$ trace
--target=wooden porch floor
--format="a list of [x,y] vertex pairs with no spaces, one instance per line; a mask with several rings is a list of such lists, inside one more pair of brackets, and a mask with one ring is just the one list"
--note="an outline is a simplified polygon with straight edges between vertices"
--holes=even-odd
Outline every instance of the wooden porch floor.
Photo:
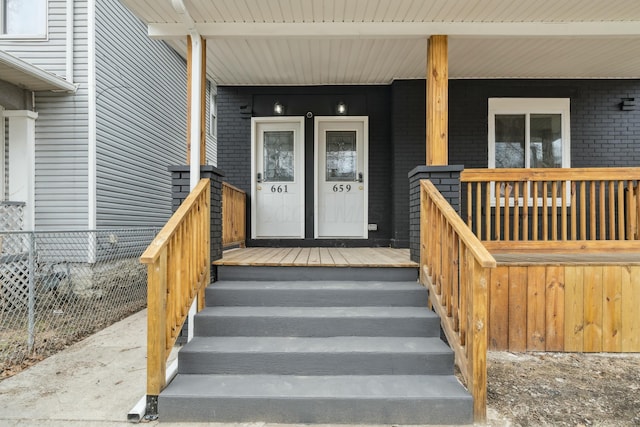
[[418,264],[410,260],[408,249],[377,248],[315,248],[243,248],[228,250],[223,253],[223,258],[214,262],[214,265],[270,266],[305,266],[328,267],[413,267],[417,268]]

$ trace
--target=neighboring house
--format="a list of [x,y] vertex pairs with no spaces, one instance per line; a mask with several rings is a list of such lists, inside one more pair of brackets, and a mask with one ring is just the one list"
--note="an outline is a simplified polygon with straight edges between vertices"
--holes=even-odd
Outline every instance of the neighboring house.
[[[171,214],[171,177],[167,166],[185,163],[186,127],[186,63],[176,52],[163,42],[148,39],[144,25],[116,0],[0,0],[1,21],[0,38],[0,113],[4,118],[0,123],[0,201],[24,202],[24,230],[88,230],[121,227],[162,226]],[[214,132],[207,134],[207,162],[216,164]]]
[[449,47],[442,62],[448,72],[448,141],[444,138],[444,158],[435,163],[477,168],[510,167],[570,167],[638,165],[640,158],[640,108],[633,110],[634,99],[640,98],[640,25],[640,4],[621,0],[606,5],[594,0],[557,3],[544,0],[522,3],[503,0],[454,2],[444,1],[311,1],[301,3],[275,0],[262,8],[261,3],[224,0],[203,4],[185,1],[187,19],[165,2],[121,0],[148,24],[152,37],[169,40],[184,54],[187,33],[207,39],[207,67],[218,86],[218,165],[229,182],[247,192],[250,207],[247,222],[249,245],[326,245],[407,247],[409,243],[409,170],[425,164],[427,39],[432,35],[444,35]]

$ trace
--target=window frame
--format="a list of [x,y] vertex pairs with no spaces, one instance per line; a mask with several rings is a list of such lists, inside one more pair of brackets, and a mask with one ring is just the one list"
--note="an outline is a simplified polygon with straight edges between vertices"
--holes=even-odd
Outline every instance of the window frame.
[[[530,169],[530,139],[531,135],[530,122],[531,115],[540,114],[561,114],[561,122],[562,154],[561,168],[570,168],[571,162],[570,115],[570,98],[488,98],[488,169],[495,169],[496,152],[495,135],[495,115],[525,115],[525,130],[524,169]],[[491,187],[491,205],[496,206],[496,198],[493,181]],[[567,185],[567,200],[570,201],[570,186]],[[518,206],[524,206],[524,200],[520,195]],[[533,198],[529,195],[528,206],[533,206]],[[515,206],[514,197],[510,197],[510,206]],[[537,199],[542,205],[542,196]],[[551,204],[552,198],[548,197],[547,201]],[[504,199],[501,198],[501,205],[504,206]],[[558,196],[557,201],[561,201]]]
[[41,32],[30,34],[14,34],[6,32],[6,19],[5,14],[6,0],[0,0],[0,40],[47,40],[48,38],[49,17],[48,13],[49,9],[49,0],[42,0],[44,4],[44,27]]
[[209,136],[213,138],[217,142],[218,132],[217,126],[218,122],[218,116],[217,93],[217,86],[209,82]]

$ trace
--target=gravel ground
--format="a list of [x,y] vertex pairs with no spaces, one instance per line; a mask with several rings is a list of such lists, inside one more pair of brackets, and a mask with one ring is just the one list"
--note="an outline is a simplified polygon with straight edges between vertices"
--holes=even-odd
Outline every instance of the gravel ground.
[[517,354],[505,352],[489,352],[488,357],[488,426],[640,426],[640,354],[613,354],[607,353],[587,354],[565,353],[537,353]]

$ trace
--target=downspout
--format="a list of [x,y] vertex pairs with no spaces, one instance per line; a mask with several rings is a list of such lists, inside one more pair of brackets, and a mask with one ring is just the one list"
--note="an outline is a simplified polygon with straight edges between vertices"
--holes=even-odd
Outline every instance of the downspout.
[[179,15],[182,21],[187,27],[190,38],[191,46],[191,75],[188,77],[191,79],[190,108],[190,127],[189,131],[190,154],[190,189],[193,190],[200,180],[200,164],[201,104],[202,90],[201,86],[202,74],[202,48],[201,37],[196,28],[195,23],[186,8],[183,0],[172,0],[172,5],[174,9]]
[[[97,109],[96,54],[96,40],[95,1],[92,0],[87,2],[87,68],[87,98],[88,127],[87,131],[88,151],[88,230],[95,230],[97,225],[97,157]],[[90,264],[94,259],[95,253],[92,252],[89,257]]]

